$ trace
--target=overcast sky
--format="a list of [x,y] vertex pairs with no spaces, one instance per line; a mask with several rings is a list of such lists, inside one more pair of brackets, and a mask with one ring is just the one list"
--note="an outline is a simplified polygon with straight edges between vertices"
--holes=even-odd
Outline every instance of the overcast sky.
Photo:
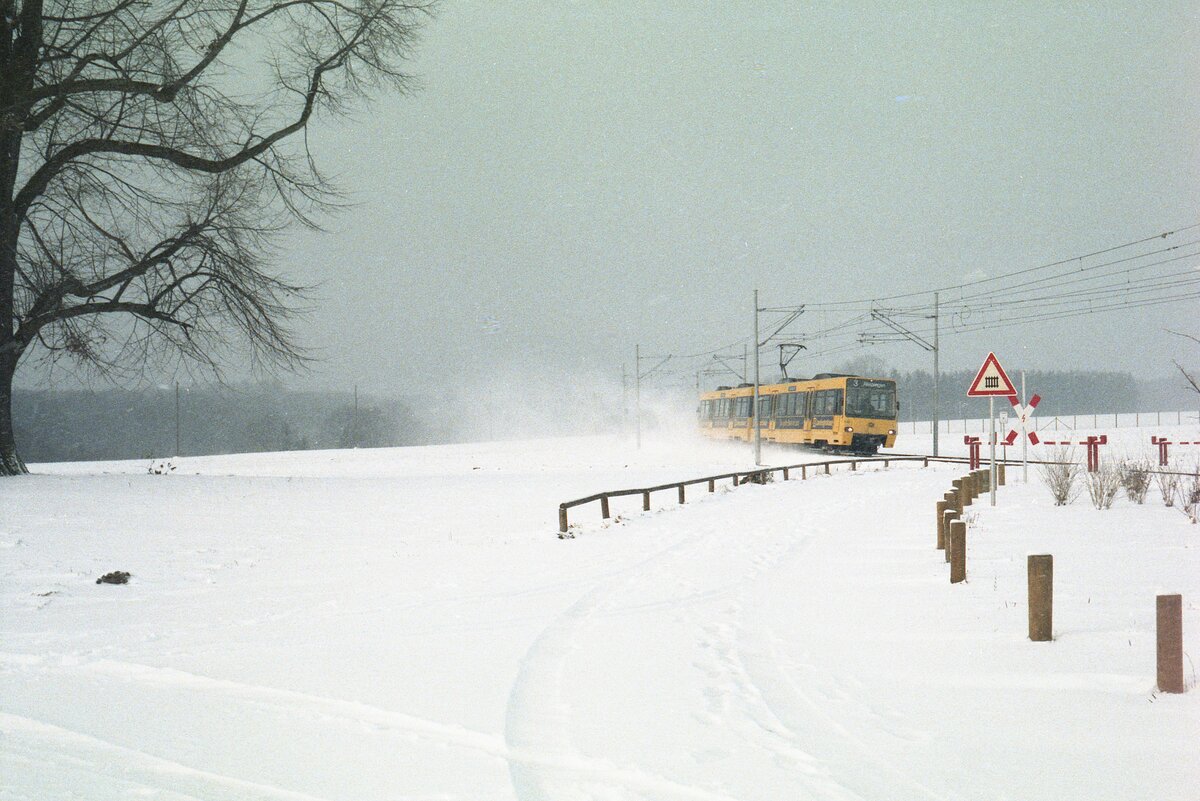
[[[1087,253],[1200,222],[1200,7],[1195,3],[875,3],[446,1],[411,63],[424,87],[412,97],[380,97],[364,112],[313,131],[317,154],[359,205],[320,234],[295,234],[282,261],[292,275],[319,282],[311,341],[325,360],[306,382],[391,390],[435,389],[483,374],[620,375],[639,342],[646,354],[695,353],[750,336],[753,289],[770,308],[921,292]],[[992,348],[1008,367],[1119,369],[1150,377],[1170,374],[1172,356],[1196,364],[1200,348],[1163,332],[1167,326],[1199,332],[1200,302],[1189,302],[950,337],[943,327],[942,369],[976,368]],[[930,356],[911,343],[865,350],[900,369],[929,368]],[[818,372],[858,353],[796,361],[794,373]],[[832,323],[831,313],[813,311],[795,323],[796,334]],[[694,372],[699,362],[676,358],[681,370]]]

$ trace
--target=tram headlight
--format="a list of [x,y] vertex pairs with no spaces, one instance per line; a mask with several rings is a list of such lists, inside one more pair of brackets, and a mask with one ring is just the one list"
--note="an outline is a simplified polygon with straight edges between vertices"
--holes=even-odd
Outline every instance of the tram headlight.
[[888,432],[889,435],[894,435],[896,434],[896,430],[894,429],[889,429]]
[[844,431],[848,433],[853,433],[854,430],[852,426],[845,426]]

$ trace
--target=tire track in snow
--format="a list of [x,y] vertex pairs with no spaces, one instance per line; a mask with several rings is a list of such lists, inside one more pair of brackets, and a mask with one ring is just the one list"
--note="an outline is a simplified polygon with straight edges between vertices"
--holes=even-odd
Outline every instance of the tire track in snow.
[[[582,634],[599,612],[607,619],[640,611],[672,608],[690,609],[695,602],[711,601],[733,594],[738,599],[747,593],[746,587],[806,541],[808,534],[765,531],[754,537],[755,526],[749,525],[733,539],[727,531],[709,531],[678,542],[629,567],[614,580],[590,590],[546,628],[527,652],[510,695],[505,737],[513,749],[543,749],[559,755],[565,763],[579,757],[571,736],[571,711],[564,699],[570,680],[566,673],[567,662]],[[755,734],[747,740],[798,772],[805,789],[820,797],[848,801],[860,799],[840,786],[774,714],[738,660],[732,623],[722,621],[713,626],[689,613],[685,615],[696,632],[697,646],[712,648],[721,667],[708,673],[713,681],[706,693],[712,699],[724,693],[722,686],[732,683],[739,688],[736,700],[737,730]],[[510,765],[514,788],[520,801],[534,801],[602,797],[602,791],[616,785],[628,789],[642,789],[643,783],[630,781],[625,771],[615,771],[595,786],[580,787],[579,776],[518,762]],[[688,578],[690,569],[745,560],[748,554],[754,554],[735,579],[723,574],[719,588],[696,591],[670,601],[637,602],[635,586],[638,582],[658,582],[661,572]],[[696,788],[660,779],[664,784],[646,798],[698,797]],[[724,619],[735,618],[744,611],[736,600],[720,613]],[[722,549],[715,556],[699,553],[713,544]],[[634,596],[633,602],[617,604],[622,592]]]
[[[647,800],[669,797],[730,801],[734,799],[640,771],[614,766],[602,771],[590,769],[580,772],[581,766],[600,762],[581,756],[573,746],[570,731],[570,711],[563,697],[567,657],[573,652],[578,634],[611,597],[662,561],[690,551],[713,540],[718,533],[708,532],[679,541],[626,568],[608,581],[590,590],[544,629],[525,654],[509,697],[504,735],[512,753],[539,753],[554,757],[550,762],[525,760],[510,761],[510,773],[517,798],[521,801],[569,801],[601,797],[612,786],[647,793]],[[596,785],[584,787],[579,780],[588,778]]]
[[46,763],[72,767],[123,782],[137,783],[149,788],[206,799],[226,798],[241,801],[330,801],[313,795],[202,770],[112,743],[96,737],[22,716],[0,712],[0,733],[3,737],[6,756],[20,755]]
[[[163,689],[177,689],[236,698],[269,709],[304,718],[322,717],[357,724],[365,724],[443,746],[458,747],[505,760],[514,769],[568,774],[575,780],[588,777],[607,785],[612,783],[646,792],[648,798],[676,797],[710,801],[736,801],[727,796],[701,791],[640,771],[622,768],[604,760],[535,748],[519,750],[510,747],[502,736],[489,734],[364,704],[294,691],[207,677],[178,670],[107,659],[66,668],[44,667],[42,658],[0,653],[0,662],[21,666],[28,674],[30,666],[41,668],[35,672],[45,675],[56,673],[86,674]],[[38,735],[42,741],[54,739],[91,757],[60,753],[60,749],[28,748],[29,755],[59,754],[58,761],[92,769],[112,758],[109,752],[133,755],[155,768],[141,771],[147,776],[185,774],[210,778],[212,783],[221,783],[222,775],[192,768],[87,735],[19,716],[0,713],[0,732],[5,733],[6,751],[11,742],[10,731]],[[269,798],[326,800],[296,792],[279,789],[273,797],[269,786],[244,783],[260,795],[239,794],[233,798]]]
[[[742,622],[727,643],[731,661],[769,711],[772,719],[782,726],[787,740],[803,750],[821,757],[829,767],[845,762],[843,747],[832,744],[839,741],[858,754],[854,769],[834,778],[851,798],[872,799],[886,797],[946,799],[899,766],[881,757],[878,748],[865,741],[844,719],[845,714],[835,714],[820,697],[814,659],[807,658],[808,650],[802,651],[801,670],[786,664],[779,647],[782,641],[759,616],[743,615]],[[872,721],[869,727],[899,739],[918,739],[915,733],[898,729],[877,712],[858,700],[854,693],[845,691],[835,679],[824,677],[825,682],[833,681],[834,686],[828,696],[842,703],[853,703],[857,721]],[[825,541],[814,536],[803,543],[804,548],[791,548],[778,562],[780,568],[795,565]],[[766,606],[769,587],[756,588],[758,599],[753,605]],[[861,482],[859,489],[868,487],[882,493],[888,489],[873,482]],[[869,497],[862,497],[857,509],[870,509],[875,506]],[[853,529],[858,521],[843,520],[844,527]],[[817,555],[813,560],[828,563],[828,555]],[[798,568],[792,575],[804,575],[803,568]],[[829,537],[840,538],[840,532],[830,532]],[[854,590],[843,586],[842,592]],[[796,679],[797,673],[808,675]],[[839,543],[834,550],[845,548]]]

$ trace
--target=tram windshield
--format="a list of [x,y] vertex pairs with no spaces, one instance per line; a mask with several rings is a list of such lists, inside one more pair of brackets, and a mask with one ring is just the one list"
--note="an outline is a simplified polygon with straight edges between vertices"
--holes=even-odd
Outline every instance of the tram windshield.
[[893,419],[896,415],[896,391],[894,382],[862,379],[849,379],[847,383],[845,415],[851,417],[885,419]]

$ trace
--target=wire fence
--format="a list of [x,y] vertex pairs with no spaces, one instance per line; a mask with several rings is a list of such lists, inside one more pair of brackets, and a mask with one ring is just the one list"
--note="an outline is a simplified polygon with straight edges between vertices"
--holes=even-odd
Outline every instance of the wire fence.
[[[1062,415],[1034,415],[1031,429],[1040,433],[1047,431],[1085,431],[1116,428],[1138,428],[1162,426],[1200,425],[1200,410],[1187,411],[1183,410],[1161,411],[1154,411],[1117,413],[1108,412]],[[938,433],[986,433],[989,427],[988,417],[957,417],[939,420]],[[932,422],[927,421],[905,421],[900,423],[900,433],[932,434]],[[1016,426],[1015,420],[1010,417],[1010,426]]]

